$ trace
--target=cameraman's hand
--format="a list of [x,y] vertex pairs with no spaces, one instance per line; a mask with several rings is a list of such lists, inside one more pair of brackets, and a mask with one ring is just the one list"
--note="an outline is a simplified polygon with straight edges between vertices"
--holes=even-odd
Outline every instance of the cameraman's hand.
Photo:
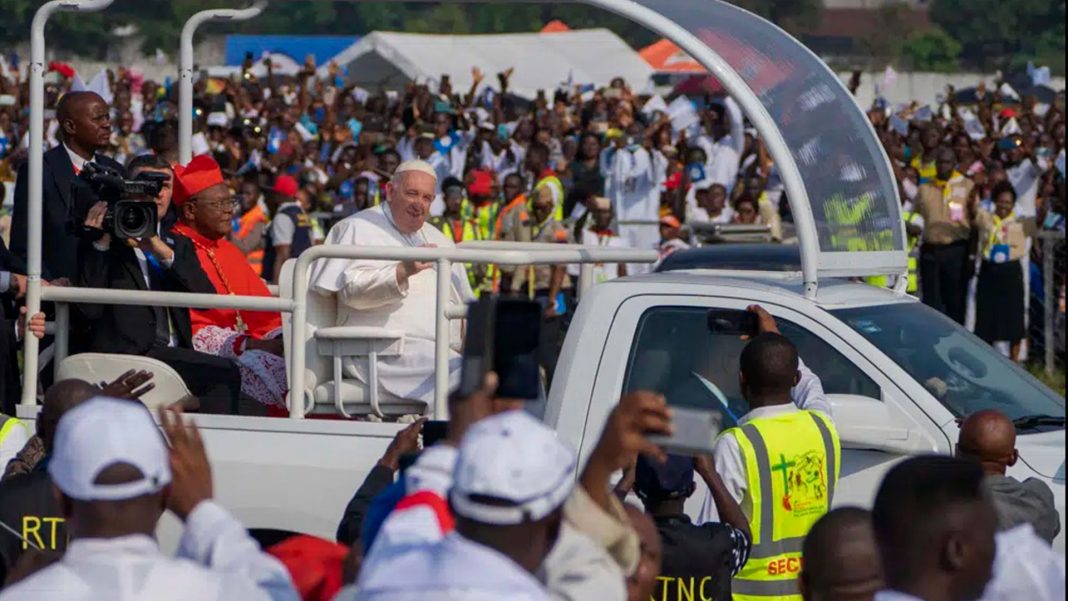
[[[108,209],[108,204],[104,201],[98,201],[89,210],[84,223],[84,227],[99,230],[104,230],[104,220]],[[110,246],[111,238],[110,233],[105,233],[94,243],[102,248]]]
[[103,201],[97,201],[89,210],[87,216],[84,222],[85,226],[90,228],[103,230],[103,224],[105,216],[107,212],[108,206],[107,202]]

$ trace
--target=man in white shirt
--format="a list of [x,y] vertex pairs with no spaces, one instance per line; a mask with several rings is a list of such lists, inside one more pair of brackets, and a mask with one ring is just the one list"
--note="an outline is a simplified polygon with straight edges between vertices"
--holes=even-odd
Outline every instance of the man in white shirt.
[[[659,242],[658,222],[659,214],[659,185],[662,179],[657,173],[653,155],[641,145],[637,135],[616,138],[613,144],[601,152],[601,169],[606,181],[604,194],[611,202],[618,223],[618,235],[628,247],[643,249],[656,249]],[[651,270],[651,264],[627,264],[627,274],[639,274]]]
[[876,601],[972,601],[980,598],[991,579],[995,555],[996,512],[983,487],[983,471],[978,463],[951,457],[928,455],[909,459],[897,465],[888,472],[877,493],[872,513],[875,536],[881,556],[886,589],[875,596]]
[[726,97],[723,112],[718,121],[711,123],[711,135],[702,135],[695,140],[695,145],[703,149],[707,158],[706,168],[707,176],[711,181],[720,182],[726,187],[728,193],[732,191],[739,171],[740,159],[744,144],[744,121],[740,108],[734,100]]
[[[61,560],[23,579],[0,594],[1,601],[130,601],[146,599],[161,601],[202,601],[239,599],[249,601],[293,601],[299,598],[283,565],[261,551],[242,525],[212,500],[211,472],[199,433],[193,426],[165,411],[160,416],[169,442],[165,442],[147,409],[138,402],[97,397],[68,410],[60,420],[48,471],[58,492],[71,541]],[[164,508],[172,511],[186,524],[176,559],[163,556],[153,535]]]
[[1040,182],[1043,174],[1049,167],[1048,160],[1032,158],[1029,147],[1025,147],[1022,137],[1017,134],[1002,139],[999,143],[1006,165],[1006,174],[1017,194],[1016,211],[1018,216],[1034,216],[1036,212],[1036,201]]
[[[403,354],[378,359],[379,386],[394,397],[431,402],[434,391],[434,357],[436,290],[435,264],[431,262],[372,260],[325,259],[315,262],[310,280],[312,289],[321,294],[336,294],[338,299],[338,325],[383,327],[405,331]],[[409,161],[400,165],[386,189],[388,201],[344,219],[331,228],[325,243],[354,246],[433,247],[454,247],[454,242],[427,221],[436,190],[437,175],[432,167],[424,161]],[[464,266],[459,263],[452,265],[450,303],[467,303],[473,296]],[[450,388],[459,385],[460,352],[462,342],[460,321],[451,321],[450,326]],[[346,374],[369,383],[366,360],[345,359]]]

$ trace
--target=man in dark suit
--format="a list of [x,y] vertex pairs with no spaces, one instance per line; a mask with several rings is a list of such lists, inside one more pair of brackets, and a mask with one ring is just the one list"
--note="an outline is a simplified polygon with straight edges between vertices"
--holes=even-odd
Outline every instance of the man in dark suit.
[[[122,165],[97,153],[108,146],[111,132],[110,110],[106,102],[97,94],[90,92],[70,92],[63,97],[56,109],[63,143],[44,154],[42,200],[42,277],[47,280],[61,278],[76,279],[78,240],[76,234],[81,221],[75,207],[76,187],[86,187],[76,176],[87,161],[124,172]],[[28,198],[28,165],[24,165],[18,172],[11,229],[11,251],[22,260],[27,258]]]
[[[215,413],[236,413],[240,384],[240,375],[236,364],[227,359],[193,351],[189,309],[181,307],[83,305],[79,308],[91,326],[89,349],[96,352],[144,355],[167,363],[182,377],[190,391],[200,399],[202,411]],[[136,241],[112,239],[111,235],[101,231],[94,241],[90,235],[81,240],[78,256],[78,285],[84,287],[135,290],[151,290],[215,294],[215,289],[201,267],[192,243],[182,236],[171,237],[168,232]],[[147,155],[135,159],[129,164],[132,177],[146,170],[173,175],[170,166],[159,156]],[[108,203],[99,202],[91,207],[84,222],[86,228],[101,230]],[[170,205],[172,190],[170,180],[157,198],[158,217],[162,219]]]

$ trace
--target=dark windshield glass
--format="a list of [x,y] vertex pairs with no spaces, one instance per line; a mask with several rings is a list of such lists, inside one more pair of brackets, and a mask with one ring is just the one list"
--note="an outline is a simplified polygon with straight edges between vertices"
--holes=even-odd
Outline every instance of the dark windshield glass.
[[1025,416],[1038,415],[1065,416],[1065,400],[989,346],[940,313],[920,303],[899,304],[838,310],[831,312],[866,338],[922,384],[958,418],[980,410],[995,409],[1014,419]]

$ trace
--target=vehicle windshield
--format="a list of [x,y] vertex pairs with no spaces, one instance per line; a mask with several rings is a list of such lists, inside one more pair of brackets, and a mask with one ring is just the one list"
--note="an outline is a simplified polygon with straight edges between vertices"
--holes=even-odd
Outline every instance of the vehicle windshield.
[[871,342],[918,381],[956,417],[966,416],[979,410],[996,409],[1014,420],[1031,416],[1051,416],[1064,419],[1065,413],[1065,400],[982,341],[942,314],[921,303],[894,304],[830,311]]

